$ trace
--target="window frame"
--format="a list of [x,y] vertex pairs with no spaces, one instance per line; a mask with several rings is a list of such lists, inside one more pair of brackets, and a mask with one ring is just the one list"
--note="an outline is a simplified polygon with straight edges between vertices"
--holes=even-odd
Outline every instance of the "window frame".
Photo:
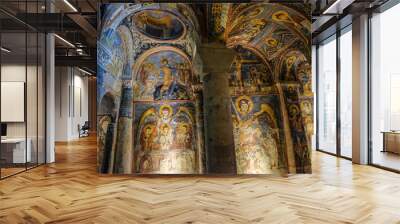
[[[340,48],[341,36],[348,32],[352,32],[352,22],[341,29],[336,31],[337,32],[324,39],[320,41],[316,44],[316,53],[315,51],[316,59],[316,118],[316,151],[324,153],[331,155],[348,160],[352,160],[352,158],[342,155],[341,144],[341,107],[340,109],[341,101],[340,93],[341,79],[341,66],[340,59],[341,61]],[[321,44],[328,41],[336,41],[336,62],[335,60],[336,66],[336,153],[329,152],[319,147],[320,146],[319,139],[319,129],[320,125],[319,116],[319,110],[318,112],[320,100],[319,87],[320,76],[319,71],[320,61],[319,48]]]

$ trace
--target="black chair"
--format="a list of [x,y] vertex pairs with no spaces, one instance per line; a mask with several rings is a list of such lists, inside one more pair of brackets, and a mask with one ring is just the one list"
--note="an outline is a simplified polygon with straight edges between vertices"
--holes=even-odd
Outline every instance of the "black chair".
[[90,126],[89,121],[85,121],[84,125],[81,127],[82,126],[78,125],[79,138],[84,137],[85,137],[89,136],[89,132]]

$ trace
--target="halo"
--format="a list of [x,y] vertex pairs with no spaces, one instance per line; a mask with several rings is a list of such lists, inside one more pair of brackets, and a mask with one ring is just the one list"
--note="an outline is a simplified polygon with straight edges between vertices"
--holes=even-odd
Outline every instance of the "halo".
[[182,122],[178,124],[178,130],[182,130],[183,127],[187,127],[186,128],[188,132],[190,128],[190,125],[189,124],[185,122]]
[[247,16],[250,18],[253,18],[259,15],[263,12],[263,8],[261,7],[257,7],[249,11]]
[[167,61],[167,63],[169,63],[169,59],[167,57],[163,56],[160,60],[161,63],[165,61]]
[[182,122],[177,125],[180,127],[185,127],[189,128],[189,124],[184,122]]
[[145,129],[143,130],[150,128],[153,132],[155,128],[155,125],[153,124],[146,124],[143,129]]
[[171,126],[169,124],[165,123],[161,125],[161,130],[162,130],[166,127],[169,129],[167,130],[171,130]]
[[292,65],[296,62],[297,58],[296,55],[292,55],[286,58],[286,60],[287,66],[289,67],[294,66]]
[[267,37],[264,41],[266,45],[268,45],[270,47],[277,47],[278,43],[278,42],[275,38],[271,37]]
[[[297,106],[293,104],[294,105],[290,105],[289,108],[289,115],[290,117],[294,117],[298,115],[299,115],[300,111],[298,107],[299,106]],[[292,114],[292,109],[295,109],[296,111],[296,113],[294,114]]]
[[285,11],[281,11],[283,10],[276,12],[272,15],[272,19],[279,22],[286,22],[290,21],[290,17],[288,13]]
[[171,106],[169,105],[162,105],[159,110],[159,115],[162,116],[163,116],[162,110],[163,111],[164,109],[168,109],[169,113],[168,117],[171,117],[173,112],[173,110]]
[[[254,105],[253,102],[249,96],[241,96],[236,99],[235,104],[236,108],[241,115],[244,115],[250,113],[252,110]],[[240,102],[244,100],[247,101],[247,102],[249,106],[248,112],[242,112],[240,109]]]

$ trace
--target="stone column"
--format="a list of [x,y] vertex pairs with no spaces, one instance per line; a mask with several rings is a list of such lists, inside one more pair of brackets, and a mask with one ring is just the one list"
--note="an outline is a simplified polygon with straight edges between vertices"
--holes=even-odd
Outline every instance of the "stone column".
[[201,90],[196,90],[195,97],[196,112],[195,119],[196,117],[197,143],[197,155],[196,162],[197,160],[196,168],[198,173],[200,174],[204,174],[205,172],[205,167],[206,163],[205,159],[204,142],[204,123],[203,102],[203,91]]
[[233,133],[233,127],[231,111],[231,99],[228,81],[229,77],[228,73],[230,65],[234,58],[235,52],[221,44],[207,44],[200,47],[200,53],[204,62],[204,72],[208,74],[204,78],[204,101],[205,137],[207,168],[208,173],[236,174],[236,163]]
[[125,66],[124,71],[122,76],[121,99],[118,116],[116,134],[117,134],[115,144],[114,173],[125,174],[131,174],[133,171],[133,131],[133,101],[132,78],[130,66]]

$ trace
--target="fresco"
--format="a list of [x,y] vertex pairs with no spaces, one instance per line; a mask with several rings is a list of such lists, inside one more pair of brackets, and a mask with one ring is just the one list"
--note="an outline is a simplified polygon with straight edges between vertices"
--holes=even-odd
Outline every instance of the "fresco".
[[[293,149],[295,153],[295,157],[297,165],[297,172],[302,173],[311,171],[311,161],[310,159],[311,151],[309,139],[307,137],[306,126],[307,122],[302,112],[301,106],[301,102],[299,98],[299,89],[298,85],[294,84],[291,84],[283,86],[283,91],[285,98],[285,102],[288,113],[288,117],[291,133],[290,133],[293,140]],[[311,105],[307,105],[307,110],[312,110]],[[303,105],[304,108],[304,102]]]
[[136,79],[133,83],[134,121],[134,154],[135,172],[142,174],[193,174],[198,173],[198,162],[199,146],[197,121],[200,107],[196,106],[198,103],[195,99],[193,86],[198,80],[192,77],[192,67],[187,57],[180,49],[160,47],[160,48],[151,49],[155,52],[139,58],[137,62],[139,64],[138,69],[134,69]]
[[279,109],[275,106],[280,104],[278,97],[271,94],[268,96],[238,96],[232,97],[232,118],[234,126],[234,134],[237,169],[238,174],[265,174],[278,173],[281,168],[286,166],[284,156],[282,144],[283,140],[281,131],[282,129],[282,122],[280,118]]
[[[262,101],[255,101],[253,97],[268,97],[276,91],[279,101],[270,107],[277,109],[276,113],[281,115],[285,124],[281,128],[284,138],[279,140],[284,147],[277,150],[286,156],[281,157],[283,161],[281,169],[285,169],[289,172],[304,173],[311,172],[310,150],[311,146],[311,137],[313,133],[313,96],[311,84],[311,69],[310,65],[311,57],[310,52],[311,30],[309,7],[293,4],[280,4],[262,3],[254,4],[249,3],[245,4],[233,4],[229,13],[228,17],[233,18],[227,21],[225,35],[227,46],[234,49],[238,52],[232,64],[230,74],[230,84],[232,99],[239,97],[251,97],[253,108],[261,108]],[[260,126],[268,131],[269,125],[264,123]],[[253,146],[262,147],[262,142],[252,144]],[[244,173],[253,173],[250,169]],[[241,165],[237,162],[239,172]],[[244,53],[242,49],[246,49],[248,53]],[[236,144],[236,150],[241,147]],[[256,172],[271,172],[266,170]],[[254,71],[263,71],[258,74]],[[238,137],[234,136],[236,143]],[[253,53],[253,57],[248,56]]]
[[196,151],[196,126],[194,118],[195,108],[194,103],[190,102],[175,102],[170,104],[161,103],[157,104],[151,103],[139,103],[135,104],[135,118],[134,123],[138,125],[135,127],[136,139],[135,143],[136,165],[136,173],[146,173],[181,174],[196,173],[196,159],[195,155]]
[[[101,4],[101,23],[98,38],[97,100],[98,106],[98,172],[111,174],[206,174],[227,164],[235,174],[279,174],[311,172],[311,155],[310,144],[313,131],[313,96],[311,82],[310,16],[307,7],[301,8],[302,4],[255,3],[233,4],[220,3],[200,5],[180,3],[119,3]],[[211,75],[209,64],[203,63],[204,44],[211,55],[214,44],[232,49],[232,63],[224,63],[223,72],[229,76],[229,86],[222,83],[206,83],[216,88],[224,88],[227,99],[213,105],[231,109],[225,121],[230,141],[224,149],[231,157],[209,158],[210,148],[204,133],[210,126],[206,113],[212,113],[214,108],[208,108],[206,101],[213,97],[203,94],[202,80]]]
[[284,141],[283,124],[280,107],[279,91],[274,85],[273,74],[268,65],[261,61],[261,59],[249,50],[243,49],[237,49],[238,53],[231,66],[230,77],[231,105],[235,146],[236,162],[237,170],[238,174],[265,174],[278,173],[282,170],[287,170],[287,165]]
[[177,39],[183,35],[184,31],[184,26],[180,20],[174,15],[170,13],[164,11],[152,10],[145,10],[135,14],[132,19],[136,27],[144,34],[150,37],[162,40],[170,40]]
[[[306,62],[307,60],[304,55],[304,54],[299,51],[295,50],[290,50],[282,59],[281,67],[280,72],[280,80],[289,81],[299,81],[306,82],[310,81],[308,73],[310,71],[305,71],[306,68],[303,68],[304,71],[300,74],[299,75],[300,66],[301,64]],[[298,76],[302,75],[302,77]]]
[[230,73],[230,82],[231,90],[232,94],[249,94],[264,93],[268,91],[268,87],[273,83],[273,77],[272,72],[266,64],[261,62],[258,57],[251,54],[246,50],[242,50],[242,52],[237,55],[232,63]]
[[187,60],[181,55],[172,51],[161,51],[151,55],[143,61],[139,69],[138,79],[135,84],[134,89],[134,101],[147,100],[186,100],[192,98],[192,91],[191,86],[193,80],[191,70],[191,66]]
[[[197,95],[201,93],[198,76],[192,73],[199,70],[192,65],[194,44],[196,43],[193,26],[198,25],[197,21],[189,21],[194,18],[190,8],[184,5],[178,7],[177,4],[126,4],[102,4],[102,24],[98,39],[98,169],[99,173],[135,174],[186,174],[197,173],[203,169],[199,167],[202,162],[197,159],[203,155],[202,149],[203,141],[198,138],[202,136],[201,113],[200,99]],[[185,12],[184,16],[178,13]]]
[[[285,50],[299,42],[307,51],[311,51],[310,47],[311,37],[311,25],[310,18],[311,14],[309,8],[302,4],[282,4],[261,3],[257,4],[239,4],[234,6],[229,16],[233,19],[226,24],[227,28],[226,42],[228,46],[244,45],[255,49],[268,60],[272,60],[281,55]],[[303,8],[300,12],[293,9]],[[301,11],[307,11],[302,13]]]

